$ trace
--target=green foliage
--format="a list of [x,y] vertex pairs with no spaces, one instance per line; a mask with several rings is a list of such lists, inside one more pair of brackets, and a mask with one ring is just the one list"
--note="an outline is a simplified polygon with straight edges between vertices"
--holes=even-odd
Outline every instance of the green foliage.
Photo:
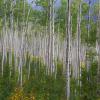
[[97,85],[96,79],[97,73],[97,62],[93,62],[91,65],[90,70],[89,69],[88,73],[86,69],[82,69],[82,80],[81,78],[82,84],[82,92],[81,90],[82,94],[82,100],[86,99],[87,100],[95,100],[98,98],[96,97]]
[[11,20],[14,20],[14,23],[13,24],[17,23],[19,28],[20,28],[24,25],[27,25],[27,21],[28,22],[32,21],[33,15],[33,9],[31,5],[30,6],[26,0],[18,0],[14,1],[10,0],[5,0],[5,3],[4,0],[1,0],[0,3],[0,20],[3,22],[0,24],[1,26],[1,24],[4,25],[6,19],[6,23],[8,27],[10,27],[12,23],[11,24]]
[[[17,73],[18,72],[14,71],[15,64],[14,60],[14,56],[12,53],[12,67],[9,63],[9,59],[10,53],[7,53],[7,60],[5,60],[4,68],[4,72],[3,77],[1,75],[0,80],[0,99],[5,100],[9,99],[12,100],[15,98],[24,98],[22,97],[30,98],[31,93],[32,94],[36,100],[66,100],[65,97],[65,84],[66,86],[65,79],[63,73],[62,66],[63,66],[61,62],[57,62],[56,66],[58,71],[53,73],[53,75],[47,75],[46,72],[46,67],[41,59],[42,58],[31,57],[27,52],[26,58],[27,62],[26,63],[23,67],[23,86],[22,93],[20,89],[17,89],[18,91],[13,90],[20,85],[18,83],[17,85],[17,80],[15,80],[19,77],[16,77]],[[28,74],[29,62],[31,58],[30,67],[30,76],[28,80],[27,76]],[[56,72],[56,77],[55,79],[55,74]],[[0,61],[1,63],[1,59]]]
[[43,7],[43,9],[47,10],[48,9],[48,5],[49,1],[45,0],[36,0],[35,4],[36,2],[36,5]]
[[[74,100],[72,99],[77,100],[97,100],[97,77],[96,79],[97,75],[97,63],[95,60],[93,63],[92,61],[89,71],[87,71],[86,67],[82,68],[82,72],[81,77],[79,80],[72,77],[71,80],[71,95],[70,100]],[[81,85],[77,83],[80,82],[81,84]]]
[[65,37],[66,25],[65,26],[66,22],[66,17],[67,19],[66,14],[66,1],[64,0],[62,0],[61,3],[60,9],[59,7],[56,11],[57,16],[56,14],[55,27],[55,31],[58,31],[58,27],[59,29],[60,35],[64,38]]
[[[2,77],[0,74],[0,99],[3,100],[7,100],[8,96],[10,96],[10,95],[14,88],[16,83],[16,78],[14,74],[10,76],[10,71],[9,58],[9,53],[7,53],[7,60],[5,60],[4,67],[4,73]],[[1,64],[1,59],[0,62]]]
[[[63,65],[61,61],[59,60],[58,59],[55,63],[55,67],[57,68],[56,72],[54,71],[52,75],[47,75],[46,72],[46,67],[41,58],[33,57],[30,56],[29,53],[27,53],[26,58],[27,61],[23,67],[23,86],[21,90],[15,91],[14,89],[20,85],[16,85],[17,83],[16,78],[17,80],[16,74],[17,76],[17,72],[14,72],[14,71],[13,67],[15,66],[14,63],[14,56],[12,53],[12,59],[13,57],[12,65],[14,66],[9,65],[9,54],[11,53],[7,53],[7,60],[5,60],[4,69],[4,75],[0,77],[0,98],[2,98],[2,100],[6,100],[11,97],[12,98],[17,97],[13,95],[21,94],[16,98],[30,98],[32,97],[36,99],[37,100],[66,100],[65,92],[66,82],[65,77],[63,73]],[[93,59],[95,58],[91,58],[91,65],[89,70],[87,71],[86,67],[82,68],[82,70],[81,79],[76,79],[72,77],[71,78],[71,95],[70,100],[85,100],[83,99],[90,100],[96,100],[97,98],[97,92],[96,94],[97,88],[97,84],[96,80],[97,74],[97,62]],[[30,76],[28,80],[28,75],[29,61],[31,61],[30,64],[30,68],[31,68],[30,72]],[[88,53],[89,56],[95,56],[95,53],[91,51],[91,52]],[[10,75],[10,71],[12,72],[11,77]],[[78,84],[78,82],[81,82],[81,85]],[[0,55],[0,59],[2,58]],[[9,99],[12,100],[14,99]],[[1,63],[1,59],[0,61]],[[21,95],[22,93],[22,97]]]
[[[62,65],[61,63],[58,63],[56,67],[57,67],[57,75],[55,79],[55,74],[53,75],[46,75],[46,67],[42,62],[41,64],[41,60],[37,58],[33,58],[31,65],[30,79],[27,81],[26,82],[24,86],[24,91],[27,93],[25,94],[30,93],[33,91],[35,95],[36,100],[63,100],[61,99],[66,100],[65,97],[65,81],[62,70],[61,71]],[[41,67],[38,67],[39,66]]]

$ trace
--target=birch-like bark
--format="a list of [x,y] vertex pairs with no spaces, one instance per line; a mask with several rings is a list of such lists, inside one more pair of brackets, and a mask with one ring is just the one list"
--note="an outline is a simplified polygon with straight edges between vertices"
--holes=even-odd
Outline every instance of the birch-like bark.
[[[77,23],[77,68],[78,66],[77,70],[79,71],[77,71],[78,85],[81,86],[81,80],[80,82],[81,76],[81,72],[80,59],[81,61],[80,56],[80,51],[81,47],[80,49],[81,43],[81,1],[79,4],[78,10]],[[81,91],[80,89],[79,91]]]
[[77,59],[78,71],[78,75],[77,75],[79,80],[79,77],[80,79],[81,73],[80,60],[80,51],[81,47],[80,49],[81,43],[81,2],[79,5],[78,11],[78,15],[77,18],[78,16],[77,21]]
[[54,16],[55,13],[54,0],[52,2],[52,71],[53,73],[54,65],[54,40],[55,42],[54,38],[55,40],[54,36],[55,30],[54,31],[55,24],[54,26],[55,22],[55,14]]
[[[3,77],[4,67],[4,53],[5,49],[4,51],[5,48],[4,43],[4,39],[3,41],[4,37],[4,32],[5,34],[7,30],[6,27],[6,22],[7,20],[6,19],[7,15],[6,17],[6,12],[4,11],[3,26],[3,30],[2,37],[2,59],[1,72]],[[6,4],[5,8],[6,10],[7,6],[6,1],[4,0],[3,4],[4,3],[5,6]]]
[[89,6],[88,17],[88,21],[87,32],[88,36],[87,37],[87,42],[86,55],[86,67],[88,72],[90,65],[90,61],[88,55],[90,45],[89,41],[90,42],[89,40],[90,36],[90,9],[91,5],[90,7],[91,1],[92,0],[89,0]]
[[[12,52],[13,46],[13,42],[14,28],[14,15],[13,17],[14,7],[13,9],[14,5],[14,2],[12,0],[10,3],[10,32],[11,32],[9,36],[10,36],[10,40],[9,38],[10,42],[10,46],[9,53],[9,60],[10,72],[10,76],[11,78],[12,70],[13,69],[15,69],[11,67],[15,67],[13,66],[12,65]],[[15,70],[13,70],[13,71],[14,71]]]
[[67,20],[66,33],[66,41],[67,39],[66,44],[67,44],[66,47],[66,79],[67,87],[66,85],[67,91],[67,100],[71,99],[70,98],[70,64],[71,60],[70,62],[71,57],[70,59],[71,53],[71,42],[70,44],[71,38],[71,26],[70,28],[71,20],[71,13],[70,12],[71,0],[67,0],[67,11],[68,9],[67,16]]
[[53,41],[54,29],[54,0],[49,0],[49,17],[48,15],[49,19],[48,32],[49,30],[48,39],[48,49],[47,47],[48,51],[47,54],[48,52],[48,64],[49,68],[48,73],[49,71],[51,75],[52,74],[53,64],[53,43],[54,45]]

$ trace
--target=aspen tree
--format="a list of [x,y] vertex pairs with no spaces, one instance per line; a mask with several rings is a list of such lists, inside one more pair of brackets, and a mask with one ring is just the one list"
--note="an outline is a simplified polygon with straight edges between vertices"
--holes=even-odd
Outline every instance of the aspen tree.
[[4,42],[3,38],[4,40],[4,34],[3,33],[6,33],[7,32],[6,25],[7,18],[6,11],[5,11],[7,7],[6,1],[4,0],[3,3],[5,5],[4,16],[3,21],[3,25],[2,37],[2,41],[1,39],[2,43],[2,63],[1,67],[2,75],[3,77],[4,67],[4,57],[5,59],[4,51],[5,47]]
[[48,65],[50,69],[50,73],[52,73],[53,65],[53,46],[54,42],[53,42],[54,28],[54,0],[49,0],[49,14],[48,18],[49,16],[49,20],[48,24],[49,22],[48,29],[49,33],[48,38]]
[[67,100],[71,99],[70,98],[70,64],[71,60],[70,62],[71,58],[70,59],[71,55],[71,25],[70,27],[71,21],[71,14],[70,10],[71,4],[71,0],[67,0],[67,8],[68,12],[66,12],[67,14],[67,21],[66,26],[67,24],[66,29],[66,45],[67,43],[66,48],[66,79],[67,87],[66,85],[67,91]]
[[[77,61],[78,69],[80,66],[80,30],[81,32],[80,25],[80,4],[79,4],[77,17]],[[78,72],[77,74],[79,74],[79,69]],[[77,75],[78,77],[80,76],[78,75]]]
[[[81,43],[81,2],[80,0],[78,7],[79,5],[78,9],[77,20],[77,68],[78,66],[77,71],[78,69],[77,73],[78,71],[77,75],[78,81],[78,85],[81,86],[81,80],[80,82],[81,76],[81,68],[80,61],[81,61],[80,57]],[[80,93],[80,90],[79,91]]]
[[88,19],[87,32],[87,42],[86,55],[86,67],[88,72],[90,66],[89,62],[90,64],[89,58],[89,54],[88,56],[90,44],[89,41],[90,43],[89,39],[90,41],[90,16],[91,18],[90,13],[90,8],[91,0],[89,0],[89,6],[88,15]]

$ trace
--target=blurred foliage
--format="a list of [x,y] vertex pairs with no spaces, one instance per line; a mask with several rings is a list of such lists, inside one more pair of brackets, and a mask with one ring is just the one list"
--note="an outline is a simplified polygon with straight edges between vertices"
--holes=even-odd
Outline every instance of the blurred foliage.
[[97,93],[97,84],[96,80],[98,79],[96,79],[97,73],[97,62],[95,61],[96,62],[92,62],[91,66],[88,72],[87,73],[86,68],[84,69],[82,69],[82,80],[81,78],[82,84],[82,89],[81,94],[82,92],[82,96],[81,100],[85,100],[83,99],[90,100],[97,100],[97,96],[96,91]]
[[[12,61],[13,62],[12,67],[9,63],[9,54],[11,53],[8,53],[7,60],[7,62],[5,58],[6,63],[5,61],[4,67],[4,71],[3,78],[1,75],[0,80],[0,99],[5,100],[66,100],[65,91],[65,86],[66,84],[65,79],[63,74],[62,65],[63,67],[62,63],[58,62],[57,63],[56,68],[57,66],[57,70],[56,79],[55,76],[55,72],[53,72],[53,75],[47,75],[46,72],[46,67],[43,63],[42,59],[37,57],[31,56],[27,53],[26,57],[27,61],[26,63],[23,67],[23,86],[21,87],[18,81],[17,73],[18,75],[18,73],[13,70],[13,67],[15,67],[14,62]],[[29,62],[31,58],[30,67],[30,75],[28,79]],[[13,53],[12,56],[13,60],[15,58],[13,58]],[[0,63],[1,65],[1,61],[0,59]]]
[[[26,56],[26,59],[27,61],[23,67],[23,85],[21,88],[20,85],[16,79],[18,79],[17,74],[19,73],[15,72],[14,72],[13,68],[14,66],[10,66],[9,62],[9,52],[7,55],[7,60],[5,60],[4,69],[4,73],[3,78],[0,74],[0,99],[5,100],[66,100],[66,94],[65,96],[66,86],[66,81],[65,76],[63,73],[63,65],[61,61],[59,60],[55,61],[56,73],[55,71],[50,75],[46,74],[46,67],[41,58],[32,56],[30,56],[28,52]],[[91,65],[89,70],[88,73],[84,63],[84,62],[81,63],[82,69],[81,77],[80,79],[76,79],[73,77],[71,77],[71,95],[70,100],[91,100],[97,100],[97,92],[96,92],[98,87],[97,86],[96,78],[97,74],[97,63],[95,59],[93,57],[91,60]],[[88,56],[95,56],[95,52],[90,51],[92,52],[91,53],[89,52]],[[30,65],[30,75],[28,79],[28,77],[29,63]],[[81,82],[81,88],[80,86],[77,82]],[[0,57],[0,65],[1,63],[1,55]],[[10,76],[10,70],[12,74]],[[13,61],[13,65],[14,65],[14,59]],[[12,56],[13,58],[13,53]]]
[[[21,88],[18,79],[18,70],[15,70],[16,65],[15,64],[14,54],[12,53],[7,52],[7,57],[4,58],[4,64],[3,62],[4,68],[4,73],[2,77],[1,72],[1,67],[0,66],[0,71],[0,100],[66,100],[66,94],[65,96],[66,88],[66,81],[65,76],[63,73],[63,66],[64,66],[60,60],[55,61],[55,66],[56,70],[51,74],[53,75],[48,75],[46,71],[47,67],[44,63],[43,64],[42,58],[36,57],[29,55],[29,53],[26,54],[26,61],[27,61],[23,66],[23,85]],[[20,0],[16,0],[16,2],[11,0],[0,0],[0,31],[4,25],[5,27],[5,22],[10,28],[12,24],[11,22],[12,18],[12,13],[13,15],[14,24],[18,24],[19,29],[20,28],[24,26],[27,26],[28,22],[30,22],[35,26],[39,24],[41,26],[47,26],[48,22],[48,12],[49,12],[48,8],[48,4],[47,0],[38,0],[36,1],[36,5],[40,6],[43,8],[40,10],[36,10],[32,8],[33,7],[26,2],[28,1]],[[90,58],[90,62],[91,62],[89,71],[87,71],[86,67],[84,62],[81,62],[82,73],[80,79],[76,79],[72,77],[70,82],[71,84],[71,95],[70,100],[97,100],[96,93],[98,86],[97,88],[97,83],[96,79],[97,73],[97,63],[95,59],[96,54],[94,51],[90,50],[86,55]],[[82,2],[82,12],[81,16],[82,20],[81,25],[81,39],[82,43],[88,43],[90,47],[91,46],[95,46],[97,37],[96,36],[97,24],[92,17],[97,14],[97,5],[93,5],[96,7],[93,12],[90,16],[90,23],[89,24],[88,18],[89,16],[87,16],[89,11],[89,6],[86,2]],[[58,32],[58,30],[60,35],[63,39],[64,38],[66,34],[66,24],[67,16],[66,14],[67,10],[66,4],[67,4],[66,0],[61,0],[61,6],[57,9],[55,9],[56,14],[55,15],[55,31]],[[78,8],[80,0],[75,0],[71,6],[72,29],[72,34],[74,38],[76,37],[77,29],[77,16]],[[2,66],[2,52],[0,52],[0,65],[1,66]],[[9,58],[12,58],[12,62],[10,64],[9,62]],[[89,28],[89,38],[87,33],[88,31],[88,26]],[[78,83],[80,81],[81,81],[81,85],[80,87]],[[29,65],[31,70],[29,72]]]

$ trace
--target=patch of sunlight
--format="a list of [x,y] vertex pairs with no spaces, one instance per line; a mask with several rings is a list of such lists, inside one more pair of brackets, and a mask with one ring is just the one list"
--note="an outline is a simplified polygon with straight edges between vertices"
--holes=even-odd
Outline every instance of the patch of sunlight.
[[85,62],[80,62],[81,68],[85,68]]

